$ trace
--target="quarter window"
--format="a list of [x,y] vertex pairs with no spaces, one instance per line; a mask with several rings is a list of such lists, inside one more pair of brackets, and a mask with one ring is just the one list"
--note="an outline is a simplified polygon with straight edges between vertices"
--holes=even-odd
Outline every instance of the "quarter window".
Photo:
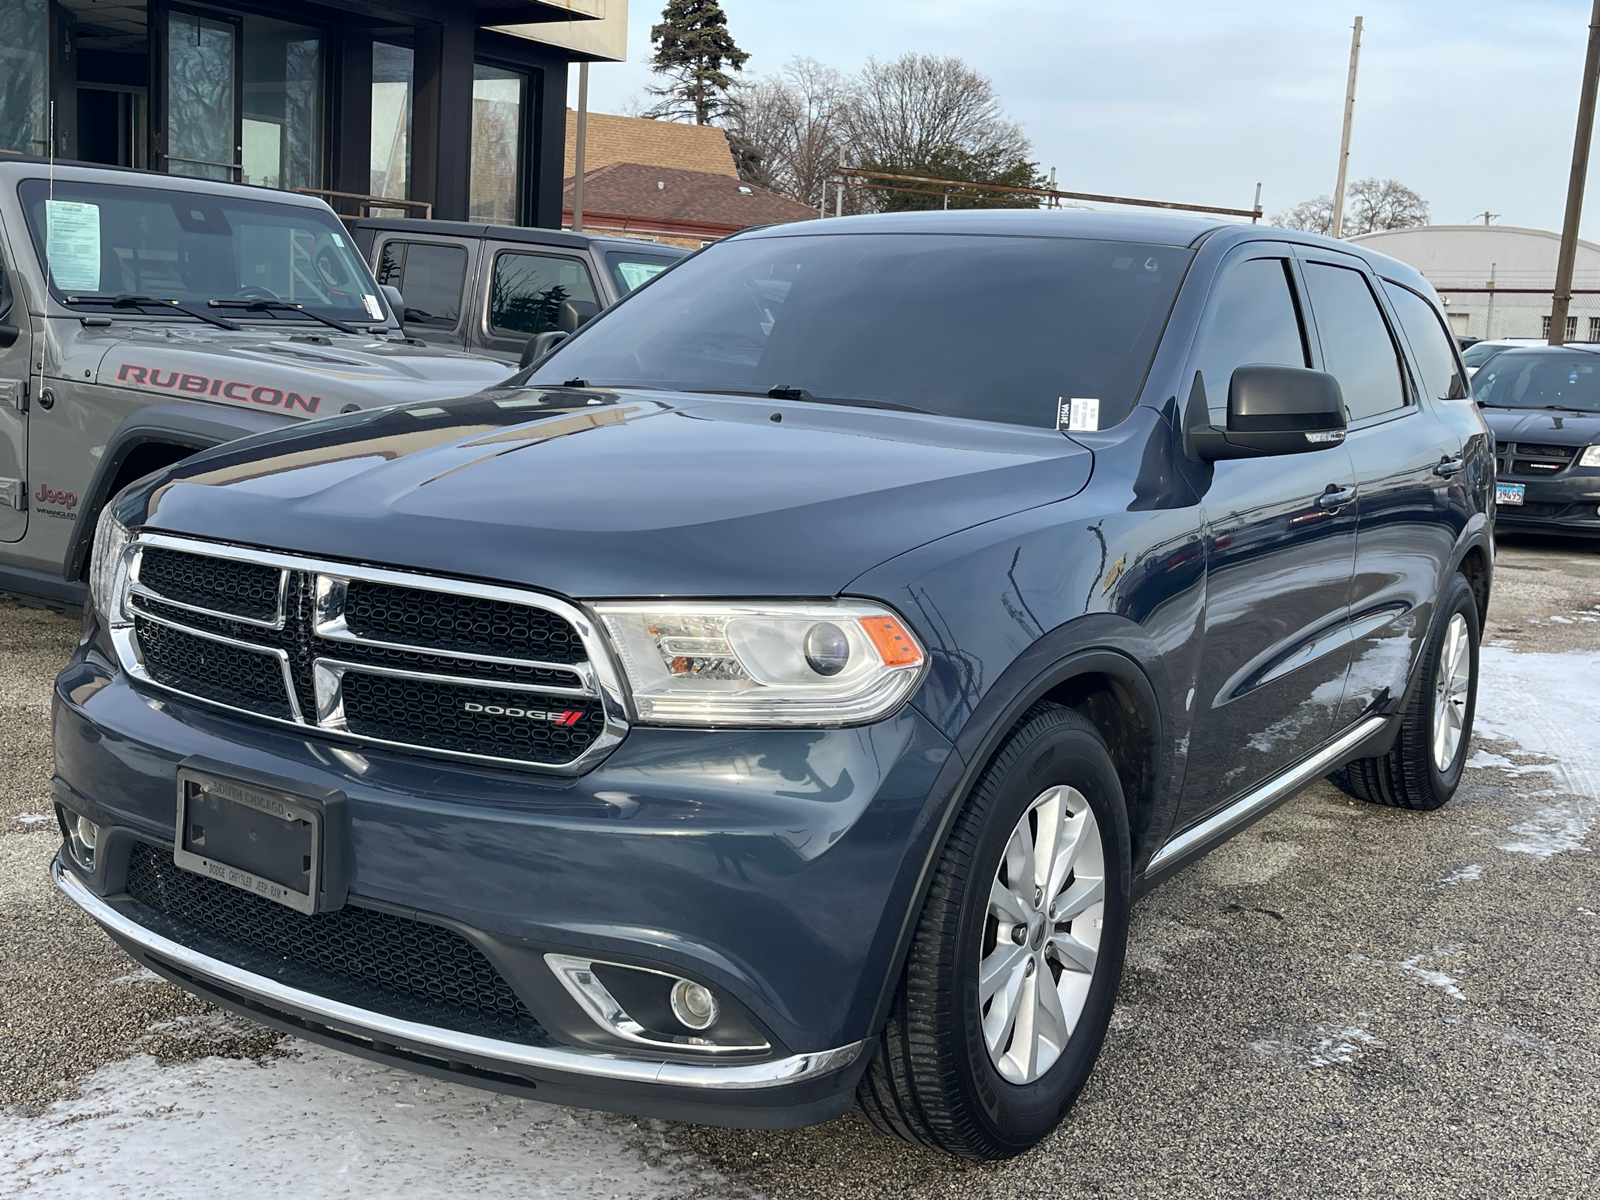
[[466,250],[459,246],[391,240],[384,244],[377,274],[379,284],[396,286],[403,294],[405,323],[452,328],[458,323],[467,264]]
[[555,329],[561,304],[572,301],[595,304],[596,297],[587,268],[579,260],[520,252],[502,252],[495,258],[490,293],[489,324],[492,333],[523,337]]
[[1423,390],[1432,398],[1442,400],[1465,399],[1468,395],[1467,387],[1457,367],[1452,341],[1431,305],[1422,297],[1403,286],[1384,281],[1383,286],[1408,341],[1422,378]]
[[1408,403],[1400,366],[1389,331],[1365,276],[1357,270],[1311,262],[1306,267],[1307,288],[1315,315],[1326,370],[1339,381],[1350,422],[1397,409]]
[[1221,425],[1225,423],[1230,382],[1234,369],[1247,363],[1308,367],[1305,339],[1285,259],[1259,258],[1238,263],[1227,270],[1214,294],[1195,356],[1195,368],[1202,375],[1211,423]]

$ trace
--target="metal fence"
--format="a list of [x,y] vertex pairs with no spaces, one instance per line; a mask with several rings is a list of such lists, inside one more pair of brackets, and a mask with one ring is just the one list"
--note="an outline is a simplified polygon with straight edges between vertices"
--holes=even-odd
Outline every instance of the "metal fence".
[[[1482,339],[1518,337],[1535,338],[1548,337],[1553,300],[1553,290],[1526,288],[1455,288],[1439,287],[1438,292],[1455,335]],[[1582,289],[1574,288],[1567,323],[1566,340],[1600,342],[1600,289]]]

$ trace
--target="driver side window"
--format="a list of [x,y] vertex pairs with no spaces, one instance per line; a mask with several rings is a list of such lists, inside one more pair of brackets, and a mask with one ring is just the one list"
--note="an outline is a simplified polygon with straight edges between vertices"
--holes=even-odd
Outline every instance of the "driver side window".
[[1234,369],[1247,363],[1304,367],[1310,366],[1305,336],[1287,259],[1277,257],[1249,259],[1229,267],[1214,291],[1185,386],[1192,385],[1194,371],[1199,371],[1203,378],[1210,423],[1220,426],[1226,424],[1228,389]]

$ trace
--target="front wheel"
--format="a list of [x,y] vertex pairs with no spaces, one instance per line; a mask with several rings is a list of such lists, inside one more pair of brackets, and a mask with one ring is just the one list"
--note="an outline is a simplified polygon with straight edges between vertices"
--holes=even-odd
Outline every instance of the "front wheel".
[[1024,1152],[1054,1130],[1086,1082],[1107,1030],[1124,959],[1131,884],[1130,841],[1123,793],[1104,741],[1086,717],[1052,704],[1033,708],[997,754],[960,813],[939,862],[888,1023],[858,1093],[858,1108],[881,1131],[968,1159],[1000,1159]]
[[1329,778],[1349,795],[1371,803],[1421,810],[1439,809],[1453,796],[1461,778],[1473,724],[1478,680],[1480,627],[1476,600],[1466,579],[1458,573],[1444,590],[1422,665],[1423,675],[1403,714],[1395,742],[1387,754],[1353,761]]

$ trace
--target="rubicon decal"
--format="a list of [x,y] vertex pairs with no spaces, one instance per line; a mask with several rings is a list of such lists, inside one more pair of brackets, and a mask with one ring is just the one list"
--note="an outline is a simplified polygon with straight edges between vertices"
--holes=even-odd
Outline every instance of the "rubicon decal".
[[487,705],[474,702],[466,702],[463,706],[464,711],[470,713],[546,721],[559,725],[568,726],[575,725],[582,717],[582,711],[567,710],[558,712],[497,705]]
[[34,496],[39,503],[60,505],[70,509],[75,509],[79,501],[78,495],[74,492],[55,489],[42,482]]
[[149,389],[157,389],[195,396],[219,397],[234,401],[281,408],[288,412],[298,408],[308,413],[315,413],[323,400],[319,395],[303,396],[299,393],[268,386],[195,374],[122,363],[118,370],[118,381]]

